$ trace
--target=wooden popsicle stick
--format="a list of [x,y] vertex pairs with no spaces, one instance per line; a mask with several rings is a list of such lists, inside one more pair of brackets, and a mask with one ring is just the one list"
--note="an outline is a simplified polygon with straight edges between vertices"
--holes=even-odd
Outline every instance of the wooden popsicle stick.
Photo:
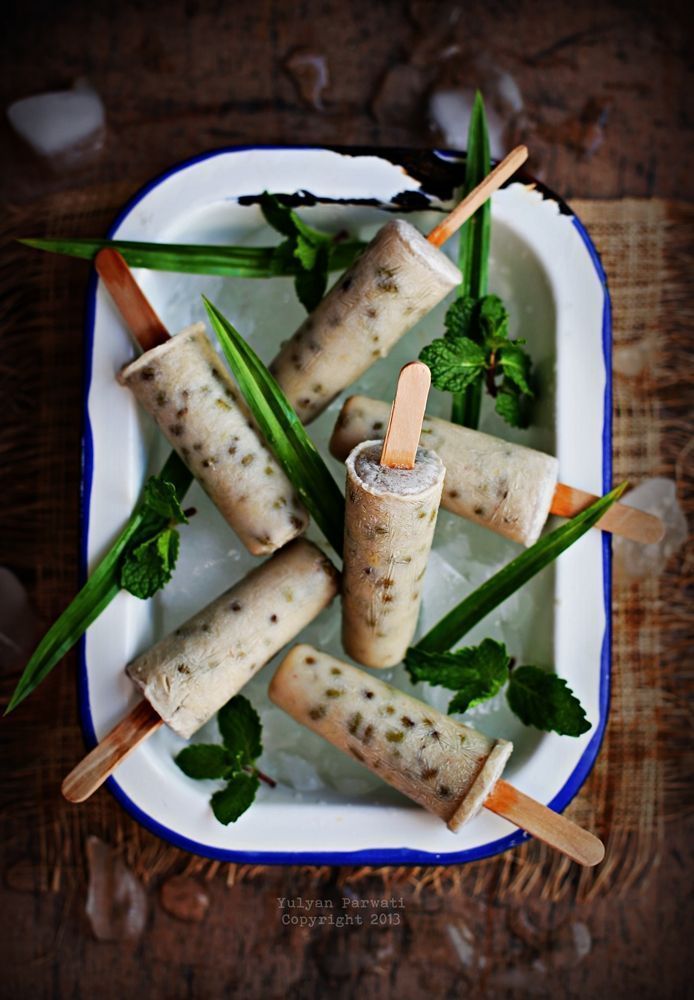
[[415,361],[404,366],[399,374],[395,397],[391,409],[380,460],[380,465],[391,468],[413,469],[414,467],[431,380],[430,370],[423,362]]
[[580,827],[572,821],[521,792],[501,778],[485,802],[484,806],[580,864],[587,867],[595,866],[603,860],[605,853],[604,845],[596,836]]
[[163,720],[145,699],[136,705],[66,777],[61,786],[64,797],[73,804],[84,801],[96,791],[129,754],[163,724]]
[[[643,544],[655,544],[663,538],[665,531],[664,523],[655,515],[637,509],[621,502],[616,502],[595,525],[597,529],[609,532]],[[584,510],[599,498],[588,492],[559,483],[556,488],[550,509],[551,513],[564,517],[572,517]]]
[[427,236],[427,240],[434,246],[441,246],[480,208],[482,204],[516,172],[528,158],[528,148],[524,145],[520,145],[515,148],[492,170],[487,177],[464,198]]
[[171,337],[134,278],[126,262],[120,253],[107,247],[99,251],[95,259],[96,270],[114,301],[126,324],[143,352],[165,343]]

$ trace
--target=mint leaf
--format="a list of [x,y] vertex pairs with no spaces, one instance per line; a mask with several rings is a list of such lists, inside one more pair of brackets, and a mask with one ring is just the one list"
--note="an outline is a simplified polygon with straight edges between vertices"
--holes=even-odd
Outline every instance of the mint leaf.
[[218,821],[226,825],[235,821],[252,805],[259,786],[259,780],[256,774],[249,774],[245,772],[239,772],[230,780],[226,787],[214,793],[211,798],[211,804],[214,814]]
[[315,243],[304,237],[299,235],[297,237],[293,253],[304,271],[310,271],[315,267],[319,252],[319,246]]
[[148,479],[143,490],[142,505],[146,511],[171,521],[175,524],[189,522],[179,502],[175,486],[162,478],[153,476]]
[[510,341],[498,348],[497,359],[498,365],[506,378],[519,388],[524,395],[532,396],[533,393],[529,383],[531,363],[530,357],[516,341]]
[[444,324],[447,338],[469,337],[474,340],[478,339],[473,331],[476,309],[476,300],[469,296],[460,296],[450,305],[445,315]]
[[192,744],[182,749],[174,759],[179,768],[189,777],[200,780],[222,778],[226,777],[235,770],[235,762],[225,747],[217,744]]
[[300,265],[295,278],[295,290],[300,301],[309,312],[315,308],[323,297],[327,285],[332,237],[310,227],[292,210],[284,205],[274,196],[264,192],[260,200],[261,209],[267,223],[288,239],[277,250],[283,263],[293,259]]
[[262,754],[261,729],[261,722],[258,714],[249,701],[243,695],[237,695],[224,705],[218,714],[218,725],[225,747],[238,761],[240,766],[250,765]]
[[478,301],[477,320],[479,331],[478,339],[484,346],[487,351],[493,351],[508,341],[508,335],[509,315],[501,299],[495,295],[487,295]]
[[[308,249],[306,241],[300,240],[294,253],[304,268],[297,275],[295,279],[295,288],[297,296],[307,312],[313,311],[323,298],[327,286],[329,263],[329,253],[328,246],[324,244]],[[304,261],[312,260],[313,262],[308,269]]]
[[439,338],[423,349],[419,357],[431,370],[432,382],[435,387],[444,391],[459,392],[478,378],[485,368],[485,356],[481,347],[466,337],[452,338]]
[[496,695],[508,679],[510,659],[504,644],[486,638],[479,646],[463,648],[454,652],[437,653],[421,650],[415,647],[409,649],[406,656],[405,666],[413,683],[422,681],[457,691],[448,708],[449,713],[463,713],[469,708]]
[[306,241],[318,245],[327,245],[331,243],[334,238],[330,235],[322,232],[311,227],[294,212],[292,212],[292,218],[297,234]]
[[265,191],[260,197],[259,204],[263,215],[268,225],[284,236],[295,237],[297,231],[294,212],[289,207],[282,204],[277,197]]
[[498,415],[502,417],[509,425],[516,427],[521,427],[520,401],[518,395],[505,392],[501,392],[496,398],[495,405],[495,409]]
[[523,429],[529,426],[531,418],[531,397],[521,393],[519,389],[505,378],[495,401],[495,410],[509,425]]
[[178,531],[173,528],[165,528],[126,552],[120,566],[120,586],[141,599],[147,599],[168,583],[171,578],[178,558],[180,539]]
[[512,672],[507,694],[509,706],[525,725],[529,725],[544,731],[554,731],[559,734],[577,737],[590,730],[591,726],[579,701],[563,679],[534,666],[520,666]]

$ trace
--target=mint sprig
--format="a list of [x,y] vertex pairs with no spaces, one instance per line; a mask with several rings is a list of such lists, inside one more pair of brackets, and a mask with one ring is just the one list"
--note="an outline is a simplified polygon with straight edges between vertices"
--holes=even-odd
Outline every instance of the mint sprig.
[[413,648],[408,651],[405,666],[413,683],[424,682],[457,692],[448,707],[448,714],[464,713],[469,709],[495,696],[507,685],[506,695],[509,706],[525,725],[574,737],[580,736],[591,728],[581,703],[563,679],[535,666],[522,666],[511,670],[511,661],[504,644],[491,639],[485,639],[477,647],[465,647],[454,652],[434,653]]
[[523,348],[524,340],[509,338],[509,315],[501,299],[494,294],[477,298],[464,294],[451,304],[445,318],[446,332],[444,338],[437,338],[420,352],[420,358],[431,370],[433,385],[438,389],[460,395],[477,383],[486,386],[487,391],[496,401],[496,412],[512,426],[525,427],[529,421],[529,403],[533,396],[531,358]]
[[212,795],[211,805],[216,818],[225,825],[236,821],[250,806],[254,800],[261,779],[274,787],[275,782],[256,768],[255,763],[262,752],[262,727],[258,713],[244,696],[237,695],[224,705],[216,716],[223,744],[191,744],[179,752],[174,761],[187,776],[197,780],[223,779],[227,784]]
[[297,271],[295,279],[295,288],[297,296],[308,312],[312,311],[322,299],[326,289],[330,264],[331,246],[334,242],[334,238],[309,226],[290,208],[282,204],[276,196],[264,192],[260,200],[260,206],[265,219],[269,225],[287,238],[278,249],[278,257],[284,261],[288,270],[292,267]]
[[[446,336],[434,340],[419,356],[432,369],[432,382],[436,388],[453,393],[451,422],[476,429],[479,423],[482,397],[484,390],[495,400],[495,410],[511,426],[528,427],[533,393],[530,357],[522,347],[523,340],[510,340],[508,333],[508,314],[499,296],[487,294],[491,229],[491,202],[489,198],[460,229],[458,264],[463,277],[458,290],[458,297],[450,306],[445,317]],[[465,196],[490,173],[491,163],[488,128],[482,96],[478,91],[473,105],[468,132],[464,182],[461,194]]]
[[[158,506],[161,499],[159,494],[160,484],[164,495],[164,511],[173,494],[178,504],[182,500],[192,481],[192,475],[175,452],[171,452],[157,479],[157,486],[146,487],[128,520],[106,554],[94,569],[91,575],[79,592],[46,633],[27,663],[4,713],[11,711],[33,692],[68,651],[76,644],[87,629],[122,589],[121,577],[126,556],[162,529],[161,518],[167,517]],[[161,521],[156,529],[156,517]]]
[[168,583],[171,578],[177,561],[180,544],[180,536],[174,525],[188,523],[188,518],[181,507],[174,484],[160,477],[150,477],[145,486],[141,502],[142,524],[124,551],[119,566],[119,582],[121,587],[140,599],[147,599]]

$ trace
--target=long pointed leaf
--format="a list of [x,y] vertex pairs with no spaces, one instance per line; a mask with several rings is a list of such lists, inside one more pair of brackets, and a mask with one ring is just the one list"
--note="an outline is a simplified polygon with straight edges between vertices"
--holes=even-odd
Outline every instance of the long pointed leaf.
[[620,498],[627,484],[622,483],[568,522],[542,538],[488,580],[450,611],[416,644],[416,648],[431,652],[448,651],[477,623],[529,580],[548,565],[597,523],[609,507]]
[[[491,231],[491,202],[489,198],[461,228],[459,246],[458,263],[464,279],[458,289],[458,295],[478,299],[487,294],[488,278],[488,261]],[[468,134],[464,194],[466,195],[488,175],[491,165],[488,131],[482,96],[477,92],[472,110]],[[479,422],[482,394],[482,381],[478,381],[453,397],[451,418],[453,422],[476,429]]]
[[[299,262],[282,252],[279,247],[212,246],[188,244],[171,244],[87,238],[46,239],[32,238],[18,241],[28,246],[45,251],[91,260],[104,246],[118,250],[130,266],[174,272],[232,276],[251,278],[264,278],[276,276],[295,276],[301,269]],[[349,265],[366,244],[357,240],[329,244],[329,267],[330,271],[343,270]]]
[[[33,692],[65,654],[75,645],[90,625],[110,603],[120,590],[119,567],[121,557],[149,514],[144,513],[139,502],[126,524],[107,553],[97,566],[81,590],[44,636],[28,662],[5,710],[5,714],[11,711]],[[173,484],[179,501],[184,497],[193,477],[176,453],[172,451],[160,474],[161,478]]]
[[216,307],[203,295],[203,301],[228,363],[268,445],[281,465],[313,518],[337,553],[342,554],[344,515],[344,498],[326,465],[297,415],[274,378],[246,341]]

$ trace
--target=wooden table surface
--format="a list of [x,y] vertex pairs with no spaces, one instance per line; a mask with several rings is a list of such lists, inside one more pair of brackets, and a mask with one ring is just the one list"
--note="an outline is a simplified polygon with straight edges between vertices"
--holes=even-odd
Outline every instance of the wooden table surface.
[[[53,169],[33,157],[2,121],[0,176],[4,201],[36,235],[46,231],[46,197],[120,183],[125,197],[169,164],[217,146],[252,143],[322,143],[429,146],[443,141],[430,122],[427,93],[479,85],[514,113],[505,140],[522,135],[533,150],[529,168],[565,197],[657,196],[693,201],[691,76],[687,56],[691,4],[662,2],[531,0],[456,3],[371,0],[229,3],[194,0],[107,3],[9,1],[1,13],[5,55],[0,66],[1,105],[87,77],[104,100],[108,125],[103,150],[91,161]],[[686,830],[673,825],[657,874],[637,894],[571,907],[534,898],[519,908],[493,898],[406,891],[398,927],[311,929],[283,926],[276,896],[293,894],[281,873],[228,888],[210,882],[211,909],[202,924],[182,925],[155,904],[144,935],[132,945],[94,941],[84,913],[85,898],[69,891],[42,892],[16,866],[17,858],[36,856],[36,835],[28,822],[24,835],[5,845],[0,900],[0,995],[10,997],[181,997],[458,996],[579,996],[682,997],[688,993],[687,855],[692,855]],[[71,406],[76,424],[56,474],[56,503],[42,523],[78,551],[79,386],[50,388],[41,404],[41,420],[50,420],[51,407]],[[15,519],[27,532],[26,556],[9,564],[34,594],[42,584],[28,522]],[[13,386],[2,389],[10,417],[22,435],[35,403]],[[83,299],[87,272],[71,270],[64,296],[50,306],[63,316]],[[52,614],[68,601],[76,586],[77,559],[50,571],[59,582]],[[339,901],[345,893],[330,875],[316,878],[315,896]],[[3,723],[2,740],[21,740],[20,714]],[[305,67],[328,71],[328,85],[320,89]],[[379,897],[378,883],[364,883],[359,895]]]

